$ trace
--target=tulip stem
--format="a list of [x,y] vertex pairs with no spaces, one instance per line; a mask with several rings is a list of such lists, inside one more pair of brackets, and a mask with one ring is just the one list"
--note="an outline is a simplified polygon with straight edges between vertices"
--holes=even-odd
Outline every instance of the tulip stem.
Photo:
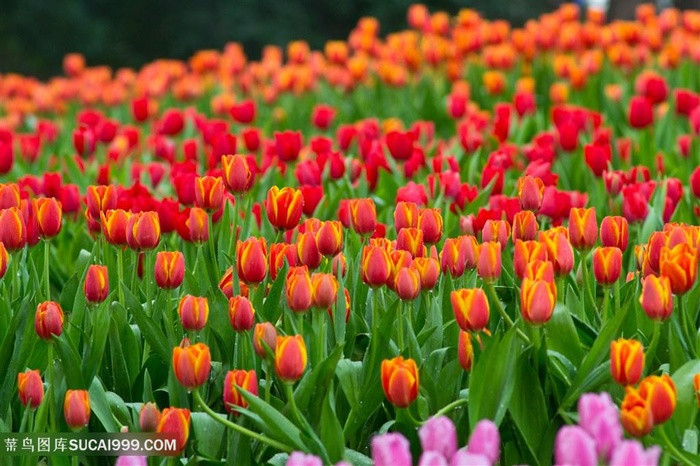
[[670,452],[674,456],[681,462],[685,465],[694,465],[695,463],[693,460],[686,458],[684,454],[672,443],[665,431],[664,426],[663,426],[656,430],[659,431],[662,437],[665,442],[665,446]]
[[209,237],[208,241],[210,254],[213,266],[217,276],[219,276],[220,272],[218,264],[218,259],[216,255],[215,248],[216,237],[214,233],[213,213],[208,215],[209,229]]
[[398,307],[398,316],[397,320],[398,326],[398,340],[399,354],[403,353],[404,347],[404,334],[403,309],[405,304],[403,300],[399,300]]
[[120,305],[125,303],[124,292],[122,287],[124,274],[123,256],[124,252],[122,247],[118,247],[117,252],[117,263],[118,281],[117,285],[119,301]]
[[687,340],[688,352],[690,356],[694,359],[696,356],[696,351],[693,336],[690,332],[688,321],[687,314],[684,297],[683,295],[678,295],[678,311],[680,315],[680,323],[682,330],[683,338]]
[[290,405],[290,408],[295,419],[297,421],[298,427],[303,428],[305,423],[303,418],[296,404],[293,391],[293,384],[285,382],[284,385],[287,398]]
[[646,369],[648,373],[653,365],[652,362],[655,356],[655,355],[659,340],[662,321],[654,320],[653,323],[654,327],[653,328],[652,338],[649,346],[646,352]]
[[232,230],[231,234],[229,238],[228,250],[228,254],[231,258],[235,270],[235,260],[234,247],[236,243],[237,235],[238,209],[239,199],[234,199],[234,203],[233,207]]
[[53,363],[53,342],[49,340],[48,345],[48,380],[49,384],[50,396],[47,396],[47,400],[49,404],[49,423],[52,432],[56,433],[57,431],[56,423],[55,402],[55,397],[56,393],[54,384]]
[[44,240],[44,265],[45,297],[46,301],[50,301],[51,297],[50,296],[50,288],[49,269],[50,249],[50,244],[48,240]]
[[266,380],[265,389],[265,402],[270,404],[271,396],[271,383],[272,379],[271,374],[271,369],[269,359],[265,357],[265,382]]
[[[589,274],[587,264],[588,252],[586,252],[581,254],[581,268],[583,285],[584,303],[587,297],[589,303],[591,307],[594,311],[594,322],[596,319],[595,314],[598,312],[595,299],[593,295],[592,290],[590,285]],[[588,305],[584,307],[588,310]]]
[[325,342],[324,333],[323,310],[316,309],[312,309],[312,319],[316,336],[316,360],[315,362],[317,366],[323,361],[324,355],[324,348]]
[[[486,290],[491,300],[495,306],[498,313],[502,317],[508,328],[514,327],[515,325],[511,318],[505,311],[498,297],[493,284],[491,283],[485,283]],[[530,340],[524,332],[520,329],[516,327],[516,332],[526,345],[530,345]]]
[[291,451],[290,447],[275,440],[264,436],[232,422],[213,411],[204,401],[201,397],[199,390],[194,390],[193,395],[196,401],[207,414],[222,425],[267,445],[282,451],[287,452]]
[[460,398],[450,403],[439,410],[435,413],[433,417],[437,417],[445,415],[449,412],[458,407],[464,404],[467,404],[469,400],[468,398]]
[[603,311],[603,324],[607,323],[607,322],[611,316],[610,315],[609,307],[610,291],[608,287],[604,287],[603,294],[602,313]]
[[29,402],[24,406],[24,410],[19,430],[18,432],[21,433],[25,432],[26,428],[30,414],[31,399]]
[[619,279],[615,281],[613,289],[614,289],[615,309],[615,315],[619,315],[621,306],[620,299],[620,288]]

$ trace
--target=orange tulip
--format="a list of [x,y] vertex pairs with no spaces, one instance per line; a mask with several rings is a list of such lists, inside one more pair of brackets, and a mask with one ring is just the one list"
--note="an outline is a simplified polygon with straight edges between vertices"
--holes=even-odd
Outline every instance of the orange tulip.
[[303,210],[304,199],[301,191],[289,187],[285,187],[280,190],[277,186],[273,186],[268,192],[265,207],[268,220],[272,226],[279,230],[290,230],[296,227],[299,223]]
[[93,304],[102,302],[108,297],[109,291],[108,270],[106,266],[98,265],[89,265],[86,275],[84,285],[84,293],[87,302]]
[[286,262],[291,267],[299,265],[297,246],[293,244],[283,243],[274,243],[270,245],[269,256],[270,278],[275,281],[277,275]]
[[497,242],[500,244],[501,250],[505,249],[510,236],[511,228],[509,222],[502,220],[492,220],[490,219],[485,222],[482,232],[482,236],[483,242]]
[[420,257],[414,259],[411,264],[410,267],[417,271],[421,281],[420,286],[421,290],[431,290],[435,287],[440,276],[440,266],[438,261],[433,257]]
[[105,239],[109,244],[123,246],[127,244],[127,227],[132,213],[121,209],[117,209],[115,210],[108,210],[105,212],[100,212],[100,215],[102,230]]
[[645,357],[642,345],[638,340],[629,340],[621,338],[611,343],[611,353],[610,357],[611,363],[611,374],[613,379],[619,384],[624,386],[636,384],[641,378],[644,366]]
[[518,195],[520,206],[523,211],[531,211],[536,213],[540,209],[544,193],[544,184],[540,178],[527,175],[518,180]]
[[229,299],[229,309],[228,307],[229,318],[232,328],[237,332],[244,332],[252,329],[255,322],[255,311],[251,303],[247,297],[243,296],[235,296]]
[[531,280],[542,280],[550,282],[554,282],[554,271],[553,264],[549,261],[544,261],[536,259],[528,263],[523,278]]
[[556,304],[557,296],[557,290],[554,282],[545,280],[534,280],[526,278],[522,281],[520,294],[521,304],[521,312],[524,320],[534,325],[540,325],[548,322],[552,315]]
[[24,218],[21,211],[16,206],[4,209],[0,209],[0,241],[8,251],[13,252],[20,250],[27,244],[27,229]]
[[106,212],[117,208],[117,201],[118,195],[116,186],[112,185],[100,185],[96,186],[92,185],[87,188],[86,200],[88,215],[94,219],[99,219],[102,212]]
[[693,380],[693,385],[698,405],[700,408],[700,373],[698,373],[694,375]]
[[44,388],[40,373],[38,370],[28,370],[17,375],[17,381],[18,393],[21,404],[30,408],[35,409],[40,405],[43,400],[44,394]]
[[183,238],[191,242],[199,244],[206,243],[209,239],[210,234],[209,229],[209,218],[207,213],[204,209],[197,207],[193,207],[189,209],[189,213],[185,221]]
[[209,311],[209,305],[206,297],[198,297],[191,295],[185,295],[180,300],[178,307],[178,314],[182,323],[183,327],[186,331],[199,331],[203,329],[208,321]]
[[75,431],[79,430],[88,425],[90,417],[91,411],[89,395],[87,390],[69,390],[66,391],[64,401],[64,418],[68,427]]
[[246,156],[239,154],[223,156],[221,160],[224,173],[224,180],[230,191],[234,194],[242,194],[247,192],[253,187],[254,178],[248,164]]
[[547,252],[546,245],[537,241],[523,241],[517,238],[515,242],[513,263],[515,275],[521,280],[524,278],[527,265],[534,260],[547,261]]
[[142,407],[139,414],[139,428],[141,432],[155,432],[157,428],[161,418],[161,413],[155,404],[151,402],[146,402]]
[[540,241],[545,243],[547,247],[548,260],[552,262],[555,273],[558,277],[568,275],[573,270],[574,262],[573,249],[571,244],[563,233],[555,230],[551,230],[540,234]]
[[39,198],[32,201],[35,210],[39,236],[44,239],[49,239],[57,236],[61,229],[62,225],[62,210],[60,202],[53,198]]
[[415,228],[404,228],[399,230],[396,243],[396,249],[407,251],[410,253],[413,258],[422,257],[425,253],[425,249],[423,239],[423,234],[422,230]]
[[174,435],[176,438],[176,443],[179,454],[185,447],[189,437],[190,422],[191,416],[189,409],[177,408],[166,408],[161,412],[161,417],[156,430],[156,433],[165,433]]
[[395,290],[399,298],[402,300],[410,301],[415,299],[420,295],[421,287],[421,280],[418,272],[410,267],[403,267],[397,272],[395,280]]
[[311,279],[312,289],[312,301],[313,307],[324,309],[328,309],[335,304],[339,290],[339,283],[335,276],[329,274],[317,273],[312,275]]
[[6,184],[0,183],[0,210],[4,209],[8,209],[14,207],[19,208],[21,199],[21,193],[19,185],[16,183],[8,183]]
[[536,240],[538,228],[539,226],[535,215],[532,211],[524,210],[516,213],[513,218],[512,236],[514,240],[519,239],[525,241]]
[[671,287],[674,294],[681,295],[693,288],[697,278],[698,258],[696,250],[684,242],[675,246],[671,249],[665,246],[661,248],[659,264],[659,268],[661,275],[668,277],[671,283]]
[[465,371],[470,371],[473,363],[474,355],[474,351],[471,339],[471,333],[460,330],[457,349],[458,349],[458,359],[460,364]]
[[159,218],[157,212],[147,211],[132,214],[129,219],[126,230],[126,238],[128,246],[135,250],[147,250],[154,249],[159,244],[161,233]]
[[159,251],[156,255],[154,270],[155,281],[158,287],[165,289],[174,289],[181,285],[184,279],[185,271],[185,264],[183,252],[175,251],[171,252],[165,251]]
[[195,178],[195,205],[198,207],[208,211],[217,211],[223,206],[224,200],[224,184],[221,177],[205,176]]
[[208,346],[203,343],[197,343],[191,346],[186,338],[181,345],[174,348],[172,356],[173,370],[177,379],[182,386],[189,390],[196,389],[205,383],[209,377],[211,369],[211,354]]
[[9,253],[8,252],[4,245],[4,243],[0,242],[0,280],[4,277],[7,271],[10,259]]
[[648,275],[642,281],[642,292],[639,300],[644,311],[651,319],[663,321],[669,318],[673,310],[673,300],[671,283],[668,277],[662,276]]
[[242,388],[252,394],[258,396],[258,385],[256,372],[253,370],[232,370],[227,373],[224,381],[223,394],[223,401],[227,412],[237,414],[234,407],[248,408],[248,403],[238,390],[238,387]]
[[54,335],[58,337],[62,334],[64,318],[64,314],[61,307],[58,303],[50,301],[43,302],[38,305],[35,317],[35,331],[40,338],[47,340],[51,339]]
[[501,248],[499,243],[489,242],[480,244],[479,249],[479,253],[477,265],[477,274],[487,283],[492,283],[498,280],[501,274],[502,269],[501,254]]
[[371,235],[376,230],[377,224],[377,216],[375,202],[369,198],[364,198],[362,199],[353,199],[349,201],[350,218],[352,227],[354,231],[361,235]]
[[324,221],[316,233],[316,243],[319,251],[323,256],[330,257],[335,256],[342,251],[343,245],[343,227],[341,221]]
[[426,244],[430,245],[438,243],[442,237],[443,233],[443,220],[440,209],[421,209],[419,214],[418,223],[418,227],[423,233],[423,239]]
[[642,397],[636,389],[630,386],[626,386],[626,394],[621,405],[621,409],[620,418],[622,426],[627,433],[635,437],[642,437],[650,433],[654,425],[653,414],[651,407],[646,398]]
[[464,237],[460,237],[456,238],[446,238],[443,248],[440,254],[440,258],[441,268],[443,273],[449,273],[454,278],[460,277],[465,273],[467,259],[466,256],[466,250],[463,246],[465,241]]
[[412,202],[399,201],[397,204],[394,211],[394,224],[397,231],[399,231],[405,228],[418,228],[419,210],[418,205]]
[[391,275],[392,261],[386,249],[379,246],[368,245],[363,248],[361,264],[362,281],[371,287],[376,288],[386,284]]
[[313,295],[311,280],[307,266],[291,267],[285,279],[285,293],[287,304],[292,311],[299,313],[305,312],[311,308]]
[[609,286],[615,283],[619,278],[621,274],[622,264],[622,251],[616,247],[599,247],[594,250],[592,259],[594,276],[597,282],[604,286]]
[[627,249],[629,236],[628,229],[628,222],[626,218],[619,216],[607,216],[602,219],[600,230],[600,237],[602,246],[616,247],[624,251]]
[[459,327],[464,331],[479,332],[487,326],[489,321],[490,309],[488,301],[485,292],[480,288],[475,288],[471,289],[461,289],[452,291],[450,295],[451,305]]
[[292,383],[301,378],[305,370],[307,363],[307,351],[305,343],[301,335],[293,336],[278,336],[276,341],[275,356],[275,371],[277,375],[283,382]]
[[253,344],[255,352],[262,358],[267,358],[267,353],[266,346],[274,353],[276,348],[277,334],[276,328],[269,322],[263,322],[255,325],[253,336]]
[[238,275],[242,281],[248,284],[256,285],[260,283],[264,280],[267,273],[267,244],[264,238],[251,237],[237,244],[237,258],[236,263]]
[[595,207],[587,208],[571,208],[569,216],[569,240],[572,246],[578,250],[587,250],[592,248],[595,244],[597,240],[597,221]]
[[386,397],[391,403],[400,408],[405,408],[411,405],[417,399],[419,388],[419,375],[416,363],[413,359],[404,359],[400,356],[393,359],[382,361],[381,370],[381,376],[382,386]]
[[319,251],[314,232],[310,231],[300,233],[297,237],[297,256],[301,265],[304,265],[313,270],[317,269],[321,264],[323,257]]
[[675,384],[669,375],[665,374],[661,376],[649,376],[643,379],[639,387],[639,395],[646,399],[652,412],[654,425],[658,425],[663,423],[670,419],[675,410],[677,399],[677,392]]

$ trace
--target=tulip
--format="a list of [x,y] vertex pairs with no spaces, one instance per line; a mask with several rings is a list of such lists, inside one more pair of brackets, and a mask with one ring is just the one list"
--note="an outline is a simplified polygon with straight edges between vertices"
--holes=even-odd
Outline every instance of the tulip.
[[621,274],[622,262],[622,251],[616,247],[599,247],[594,250],[593,255],[593,270],[596,281],[603,286],[609,286],[615,283],[619,278]]
[[0,242],[0,280],[4,277],[7,271],[10,259],[9,253],[8,252],[4,245],[4,243]]
[[343,247],[343,227],[341,222],[337,221],[325,221],[318,230],[315,237],[319,253],[327,257],[335,256],[341,252]]
[[623,430],[619,420],[619,415],[617,407],[610,396],[606,391],[599,394],[589,393],[582,395],[578,402],[579,424],[594,440],[599,457],[608,460],[612,452],[623,439]]
[[635,437],[642,437],[650,433],[654,426],[653,413],[647,400],[639,394],[638,390],[630,386],[626,386],[626,394],[622,402],[620,415],[622,426],[627,433]]
[[386,284],[391,275],[392,261],[387,251],[382,247],[378,246],[368,245],[363,248],[361,264],[362,281],[371,287],[376,288]]
[[464,237],[460,237],[456,238],[446,238],[443,248],[440,254],[440,258],[441,268],[443,273],[449,273],[453,278],[457,278],[463,275],[465,271],[467,259],[466,256],[466,250],[463,246],[465,241]]
[[639,300],[644,311],[651,319],[662,321],[669,318],[673,310],[673,300],[671,283],[668,277],[664,276],[656,276],[649,274],[642,281],[642,292]]
[[377,229],[377,216],[375,203],[372,199],[368,198],[362,199],[351,199],[349,205],[351,225],[354,231],[363,236],[370,235]]
[[303,338],[300,334],[293,336],[278,336],[276,341],[275,354],[275,371],[278,377],[285,383],[294,383],[303,376],[307,363],[307,349]]
[[458,360],[460,364],[465,371],[470,371],[473,363],[474,356],[474,352],[470,333],[460,330],[458,342]]
[[498,427],[490,420],[485,419],[480,421],[476,424],[468,442],[467,451],[472,454],[485,456],[490,462],[490,464],[497,464],[500,454],[500,437]]
[[522,281],[520,293],[521,305],[521,312],[524,320],[534,325],[540,325],[548,322],[552,315],[556,306],[557,292],[556,286],[553,281],[539,280],[534,280],[526,278]]
[[283,267],[286,262],[289,267],[294,267],[302,264],[299,264],[297,249],[296,245],[285,243],[274,243],[270,245],[269,256],[270,279],[275,280],[279,272]]
[[123,246],[127,244],[127,227],[132,213],[121,209],[117,209],[115,210],[108,210],[105,212],[100,212],[99,217],[101,220],[102,231],[106,241],[110,244],[119,246]]
[[[425,450],[421,455],[418,462],[418,466],[450,466],[445,456],[438,452],[430,450]],[[464,462],[460,464],[469,464]]]
[[521,209],[525,211],[531,211],[536,213],[540,209],[544,193],[544,184],[540,178],[527,175],[519,179],[518,184],[518,196]]
[[499,242],[502,251],[506,247],[511,230],[510,224],[508,222],[501,220],[492,220],[490,219],[486,221],[482,230],[482,236],[483,242]]
[[498,280],[501,274],[502,269],[501,256],[501,248],[499,243],[489,242],[480,244],[479,249],[479,253],[477,265],[477,273],[485,283],[492,283]]
[[675,410],[677,399],[677,392],[675,384],[671,378],[666,373],[661,376],[649,376],[643,379],[639,387],[639,394],[642,398],[646,399],[652,412],[654,426],[664,423],[671,418]]
[[250,284],[257,285],[263,281],[267,273],[267,244],[264,238],[251,237],[242,242],[238,241],[237,248],[237,256],[236,263],[238,275],[243,282]]
[[310,309],[312,305],[313,293],[311,280],[308,269],[305,265],[300,267],[291,267],[287,275],[285,282],[285,293],[287,304],[292,311],[299,313],[303,313]]
[[69,390],[66,391],[64,401],[64,416],[66,423],[72,430],[77,431],[88,425],[91,412],[89,395],[87,390]]
[[698,373],[694,375],[693,380],[693,386],[695,393],[698,405],[700,408],[700,373]]
[[391,403],[400,408],[405,408],[412,404],[416,399],[418,395],[419,385],[419,378],[418,369],[416,363],[413,359],[404,359],[400,356],[393,359],[383,361],[381,367],[381,376],[382,386],[386,397]]
[[385,433],[387,434],[378,435],[373,438],[371,444],[372,456],[375,466],[412,466],[412,459],[409,441],[399,433]]
[[629,102],[629,107],[628,120],[631,127],[637,129],[641,129],[645,128],[653,123],[653,109],[652,102],[644,96],[633,96]]
[[312,291],[312,305],[317,308],[324,309],[329,309],[335,304],[339,289],[339,283],[335,276],[328,274],[316,273],[311,277]]
[[536,240],[538,228],[538,223],[534,213],[531,211],[520,211],[515,214],[513,218],[512,236],[515,241],[519,239],[525,241]]
[[193,207],[188,209],[183,213],[184,221],[180,226],[181,230],[178,230],[184,240],[199,244],[206,243],[209,239],[209,218],[207,213],[204,209],[197,207]]
[[143,404],[139,414],[139,427],[142,432],[155,432],[157,428],[161,418],[161,413],[153,402],[148,402]]
[[517,239],[515,242],[514,255],[513,262],[515,275],[521,280],[525,277],[525,272],[529,263],[535,260],[546,261],[547,259],[547,252],[546,245],[537,241],[524,241]]
[[451,458],[457,450],[457,433],[454,423],[446,416],[430,417],[420,428],[418,432],[423,452],[432,451],[439,453],[445,458]]
[[18,207],[11,207],[4,209],[0,209],[0,241],[9,252],[16,252],[23,248],[27,244],[28,234],[24,218]]
[[184,279],[185,271],[185,262],[183,253],[178,251],[171,252],[163,251],[159,251],[156,255],[154,270],[155,282],[159,288],[168,289],[174,289],[181,285]]
[[129,219],[126,230],[126,240],[130,248],[140,251],[154,249],[158,244],[160,240],[161,232],[158,214],[152,211],[133,213]]
[[190,295],[185,295],[180,300],[178,307],[178,314],[182,323],[184,330],[189,331],[199,331],[203,329],[207,322],[209,314],[209,305],[206,297],[197,297]]
[[237,332],[244,332],[252,329],[255,322],[255,311],[251,303],[247,297],[243,296],[235,296],[229,299],[228,316],[233,330]]
[[17,183],[8,183],[6,184],[0,183],[0,210],[7,209],[14,207],[20,208],[21,195],[20,188]]
[[221,177],[205,176],[195,178],[195,205],[198,207],[211,212],[219,210],[223,206],[224,200],[224,184]]
[[418,272],[410,267],[403,267],[397,272],[395,280],[395,290],[398,296],[401,300],[410,301],[415,300],[420,295],[421,287],[421,280]]
[[405,228],[418,228],[419,210],[417,203],[401,201],[397,203],[394,212],[394,224],[397,231],[399,231]]
[[44,394],[44,388],[40,373],[38,370],[27,370],[24,372],[17,374],[17,381],[18,393],[21,404],[32,409],[37,409],[43,400]]
[[275,132],[274,137],[275,145],[277,154],[280,160],[284,162],[294,161],[298,158],[300,150],[302,146],[302,134],[297,131],[286,130],[282,132]]
[[683,243],[675,246],[671,249],[662,246],[659,263],[659,270],[662,275],[668,277],[671,283],[671,287],[674,294],[681,295],[689,291],[695,284],[697,277],[698,259],[696,250],[687,244]]
[[409,132],[391,131],[386,134],[386,145],[392,157],[397,160],[401,161],[405,161],[411,158],[414,148],[414,140],[412,134]]
[[305,265],[312,270],[316,269],[320,266],[323,257],[319,251],[314,232],[310,231],[305,231],[307,232],[300,233],[297,238],[297,256],[301,265]]
[[102,212],[106,212],[117,208],[118,195],[116,186],[112,185],[102,185],[96,186],[92,185],[87,188],[86,200],[88,213],[91,217],[96,219],[100,218]]
[[211,354],[208,346],[203,343],[197,343],[191,346],[186,338],[181,345],[173,348],[172,361],[174,373],[179,383],[188,390],[196,389],[205,383],[209,377],[211,369]]
[[430,245],[438,243],[442,237],[443,231],[443,220],[440,209],[421,209],[419,215],[418,224],[418,228],[423,231],[423,238],[425,243]]
[[417,271],[421,281],[420,286],[421,290],[432,290],[436,285],[440,275],[440,266],[437,260],[433,257],[420,257],[414,259],[411,264],[410,267]]
[[410,253],[413,258],[422,257],[426,251],[423,242],[423,234],[422,230],[415,228],[404,228],[399,230],[396,243],[396,249],[407,251]]
[[[297,451],[291,453],[287,459],[285,466],[323,466],[323,460],[320,458],[312,454],[307,454]],[[336,466],[341,463],[336,463]]]
[[253,335],[253,346],[256,353],[262,358],[267,358],[267,351],[266,346],[274,353],[276,349],[277,335],[276,328],[270,322],[256,323]]
[[488,300],[483,289],[479,288],[463,289],[455,290],[450,293],[450,299],[455,317],[459,326],[463,331],[478,332],[482,330],[488,325],[490,312]]
[[84,292],[86,300],[89,304],[95,304],[103,302],[108,297],[109,291],[108,270],[106,266],[98,265],[90,265],[86,273],[84,285]]
[[602,219],[600,230],[600,234],[601,244],[605,247],[616,247],[623,251],[627,248],[629,235],[628,230],[628,222],[624,217],[618,216],[607,216]]
[[224,174],[224,181],[233,194],[242,194],[248,192],[252,187],[254,182],[254,178],[248,164],[246,156],[239,154],[233,155],[226,155],[221,158]]
[[621,338],[611,343],[611,374],[613,379],[619,384],[623,386],[633,385],[639,382],[643,372],[645,356],[643,350],[642,344],[636,340],[627,340]]
[[258,385],[256,372],[253,370],[233,370],[227,372],[224,382],[223,395],[224,406],[229,413],[237,413],[233,407],[248,408],[248,403],[238,390],[238,387],[242,388],[252,394],[258,396]]
[[167,433],[175,436],[178,453],[182,451],[185,447],[189,436],[191,414],[188,409],[178,408],[165,408],[162,412],[160,420],[155,433]]
[[613,452],[610,458],[610,465],[658,465],[661,454],[661,447],[654,445],[645,450],[640,442],[633,440],[623,440]]
[[53,198],[39,198],[32,201],[35,210],[39,235],[43,239],[50,239],[58,235],[62,226],[62,210],[60,202]]
[[562,426],[557,433],[555,444],[555,452],[554,463],[558,465],[598,465],[598,457],[595,440],[587,433],[585,429],[577,425]]
[[64,314],[62,308],[58,303],[50,301],[43,302],[38,305],[35,317],[35,331],[40,338],[47,340],[51,339],[54,335],[58,337],[62,334],[64,318]]
[[573,249],[571,244],[564,234],[556,231],[551,230],[545,234],[540,234],[540,240],[546,244],[548,260],[552,262],[556,276],[560,277],[570,274],[573,269],[574,264]]
[[279,230],[290,230],[296,227],[299,223],[303,210],[304,199],[301,191],[289,187],[285,187],[280,190],[277,186],[272,186],[268,192],[265,207],[268,220],[272,226]]
[[578,250],[586,250],[590,249],[595,245],[597,238],[597,224],[595,208],[593,207],[587,209],[583,208],[574,208],[570,210],[569,217],[569,240],[572,246]]
[[116,459],[114,466],[148,466],[147,457],[143,456],[121,456]]

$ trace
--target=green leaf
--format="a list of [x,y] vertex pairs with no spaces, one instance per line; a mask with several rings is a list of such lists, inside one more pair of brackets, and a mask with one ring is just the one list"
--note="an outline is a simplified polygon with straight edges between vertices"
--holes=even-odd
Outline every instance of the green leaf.
[[16,309],[0,348],[0,374],[8,374],[0,384],[0,413],[6,413],[16,389],[16,375],[11,376],[25,369],[27,359],[32,352],[33,347],[39,341],[34,329],[33,321],[29,312],[30,304],[34,299],[34,294],[25,297],[20,304],[14,303],[13,308]]
[[68,388],[71,389],[84,389],[86,385],[81,370],[80,358],[76,349],[71,340],[69,340],[64,332],[58,339],[54,337],[53,341],[58,355],[60,357]]
[[568,308],[560,303],[557,303],[553,314],[546,326],[547,336],[547,344],[548,348],[563,355],[577,367],[585,355],[583,350],[572,318]]
[[506,413],[514,388],[516,361],[516,355],[518,351],[519,341],[516,337],[515,326],[505,333],[502,339],[494,338],[482,353],[478,362],[475,366],[471,377],[469,411],[469,422],[472,429],[480,419],[489,419],[499,425]]
[[678,369],[672,376],[674,382],[677,390],[677,402],[672,421],[679,431],[683,431],[690,428],[697,412],[697,402],[693,382],[693,377],[700,372],[700,359],[695,359],[688,362]]
[[196,412],[192,412],[191,418],[194,435],[196,439],[196,451],[208,458],[217,458],[225,432],[222,424],[216,421],[206,413]]
[[341,460],[343,455],[345,442],[342,427],[336,414],[334,404],[331,398],[333,392],[328,391],[324,399],[322,407],[319,430],[320,430],[320,438],[327,451],[332,462],[336,462]]
[[126,360],[118,327],[116,312],[112,316],[109,327],[110,352],[111,364],[113,376],[113,383],[117,392],[123,396],[129,395],[131,390],[131,377],[126,365]]
[[92,336],[85,344],[88,345],[87,356],[84,360],[84,365],[83,374],[84,380],[92,380],[98,372],[102,361],[110,327],[110,320],[107,311],[107,307],[106,303],[102,303],[95,311],[93,315]]
[[113,416],[102,384],[98,378],[94,378],[89,389],[90,407],[107,432],[119,432],[119,428],[116,423]]
[[338,363],[342,354],[342,346],[337,346],[330,355],[315,368],[308,372],[301,380],[294,393],[295,402],[301,412],[306,412],[310,402],[314,399],[318,400],[319,405],[323,399],[334,377]]
[[359,394],[360,395],[362,380],[362,363],[359,361],[352,361],[348,359],[343,359],[338,362],[336,372],[342,389],[352,409],[359,410],[360,400]]
[[[126,302],[126,309],[130,311],[141,331],[151,347],[152,347],[165,363],[171,363],[172,348],[168,347],[166,338],[162,331],[145,312],[142,305],[125,284],[122,284],[122,288]],[[116,305],[121,306],[118,302]]]
[[346,448],[345,451],[345,457],[352,465],[357,466],[372,466],[374,463],[372,459],[365,455],[352,449]]
[[284,264],[275,279],[264,302],[262,312],[262,318],[267,321],[275,323],[278,320],[282,312],[283,307],[280,304],[285,282],[285,278],[287,274],[288,266],[286,260],[285,260]]
[[[256,414],[262,422],[258,427],[268,436],[290,446],[294,449],[303,451],[309,453],[310,451],[303,441],[301,435],[300,429],[274,408],[256,396],[239,387],[238,389],[249,404],[249,410],[239,410],[243,414],[248,415],[248,411]],[[250,418],[255,420],[255,416]]]

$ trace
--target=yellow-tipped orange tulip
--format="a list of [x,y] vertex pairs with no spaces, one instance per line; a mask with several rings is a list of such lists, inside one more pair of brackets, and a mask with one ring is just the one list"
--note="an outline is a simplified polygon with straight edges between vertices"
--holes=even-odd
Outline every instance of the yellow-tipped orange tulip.
[[592,259],[594,276],[597,282],[604,286],[609,286],[615,283],[620,277],[622,269],[622,251],[616,247],[599,247],[594,250]]
[[381,367],[381,376],[382,386],[386,397],[391,403],[400,408],[405,408],[411,405],[417,399],[419,388],[419,374],[416,362],[412,359],[405,360],[400,356],[390,360],[383,360]]
[[90,401],[88,391],[84,390],[69,390],[66,391],[64,401],[64,417],[67,425],[73,430],[79,430],[88,425],[91,412]]
[[619,384],[623,386],[633,385],[637,383],[641,378],[644,367],[645,356],[642,344],[636,340],[621,339],[611,342],[611,352],[610,357],[612,378]]
[[450,297],[452,308],[459,326],[464,331],[479,332],[488,325],[490,312],[490,307],[485,292],[480,288],[474,288],[472,289],[461,289],[452,291]]
[[182,451],[185,447],[189,437],[190,422],[191,416],[189,409],[177,408],[165,408],[162,412],[156,431],[156,433],[165,433],[175,435],[177,448],[178,453]]
[[677,295],[681,295],[691,290],[695,284],[697,278],[698,260],[697,251],[685,243],[681,243],[670,249],[665,246],[661,248],[660,255],[659,266],[660,274],[669,278],[673,293]]
[[598,230],[595,207],[589,208],[571,208],[569,216],[569,241],[574,248],[580,250],[587,250],[592,248],[596,244]]
[[211,369],[211,354],[208,346],[203,343],[197,343],[189,346],[188,341],[184,341],[182,345],[174,348],[172,358],[173,370],[179,383],[189,390],[197,388],[204,384],[208,379]]
[[556,304],[557,294],[556,284],[552,281],[542,280],[534,280],[526,278],[522,281],[521,288],[521,312],[524,320],[535,325],[540,325],[548,322],[552,315]]
[[652,375],[643,379],[639,387],[639,395],[646,399],[652,412],[654,425],[658,425],[663,423],[670,419],[675,410],[677,401],[677,391],[674,381],[666,373],[661,376]]
[[662,321],[669,318],[673,310],[673,300],[671,283],[668,277],[662,276],[648,275],[642,281],[642,292],[639,300],[642,308],[649,318]]
[[307,351],[305,343],[301,335],[277,337],[275,352],[275,371],[278,377],[284,382],[289,383],[293,383],[302,377],[307,365]]

